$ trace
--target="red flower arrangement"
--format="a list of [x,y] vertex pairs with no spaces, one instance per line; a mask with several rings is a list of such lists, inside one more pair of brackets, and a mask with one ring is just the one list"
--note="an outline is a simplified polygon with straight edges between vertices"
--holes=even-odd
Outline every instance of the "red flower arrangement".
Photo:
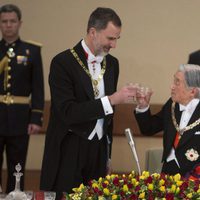
[[127,175],[115,175],[117,174],[108,175],[104,178],[99,178],[99,180],[91,180],[87,187],[81,184],[79,188],[73,188],[74,193],[65,196],[67,200],[176,200],[180,199],[187,200],[200,200],[200,180],[195,180],[185,179],[178,174],[171,176],[163,174],[159,174],[155,173],[151,175],[146,171],[144,171],[141,176],[133,172]]

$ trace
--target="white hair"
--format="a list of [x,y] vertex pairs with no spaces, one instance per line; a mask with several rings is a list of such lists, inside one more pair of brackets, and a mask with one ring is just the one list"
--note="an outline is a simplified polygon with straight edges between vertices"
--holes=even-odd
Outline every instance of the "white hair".
[[186,86],[189,87],[197,88],[198,89],[198,93],[196,97],[200,99],[200,67],[199,65],[189,64],[182,64],[181,66],[180,64],[178,71],[184,72],[183,73],[185,78]]

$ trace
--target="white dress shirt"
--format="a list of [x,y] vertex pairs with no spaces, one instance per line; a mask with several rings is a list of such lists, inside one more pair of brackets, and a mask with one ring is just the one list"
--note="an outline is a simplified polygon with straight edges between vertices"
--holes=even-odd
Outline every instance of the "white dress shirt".
[[[103,56],[97,56],[95,57],[87,46],[84,40],[82,40],[81,43],[84,50],[88,55],[88,60],[87,58],[88,66],[89,70],[92,77],[92,78],[97,80],[101,72],[101,63],[103,60]],[[99,91],[99,95],[94,99],[98,99],[100,98],[102,103],[105,115],[111,114],[113,113],[113,109],[107,96],[105,96],[105,90],[103,77],[99,82],[97,86],[97,87]],[[98,119],[95,127],[87,139],[92,140],[95,135],[97,134],[99,141],[103,136],[103,127],[104,119],[102,118],[103,119]],[[93,62],[94,61],[96,62]]]

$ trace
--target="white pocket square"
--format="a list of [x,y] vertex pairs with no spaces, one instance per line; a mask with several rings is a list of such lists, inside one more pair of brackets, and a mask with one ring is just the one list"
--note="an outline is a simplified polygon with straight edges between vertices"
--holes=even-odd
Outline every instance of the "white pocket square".
[[196,133],[195,131],[195,135],[200,135],[200,131],[197,131]]

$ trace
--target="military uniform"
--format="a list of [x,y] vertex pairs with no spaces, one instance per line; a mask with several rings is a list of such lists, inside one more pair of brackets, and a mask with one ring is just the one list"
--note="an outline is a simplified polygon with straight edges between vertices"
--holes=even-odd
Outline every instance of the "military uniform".
[[[6,150],[8,173],[7,192],[13,190],[15,185],[15,177],[13,177],[13,173],[15,170],[15,165],[19,162],[22,166],[22,172],[24,172],[25,163],[27,152],[29,137],[28,132],[28,124],[33,124],[42,125],[42,119],[44,103],[44,93],[43,72],[41,54],[41,46],[29,42],[25,42],[19,39],[11,44],[7,44],[3,38],[0,42],[0,122],[1,120],[0,129],[0,166],[2,166],[3,159],[2,154],[5,146]],[[23,179],[21,187],[23,188]]]

